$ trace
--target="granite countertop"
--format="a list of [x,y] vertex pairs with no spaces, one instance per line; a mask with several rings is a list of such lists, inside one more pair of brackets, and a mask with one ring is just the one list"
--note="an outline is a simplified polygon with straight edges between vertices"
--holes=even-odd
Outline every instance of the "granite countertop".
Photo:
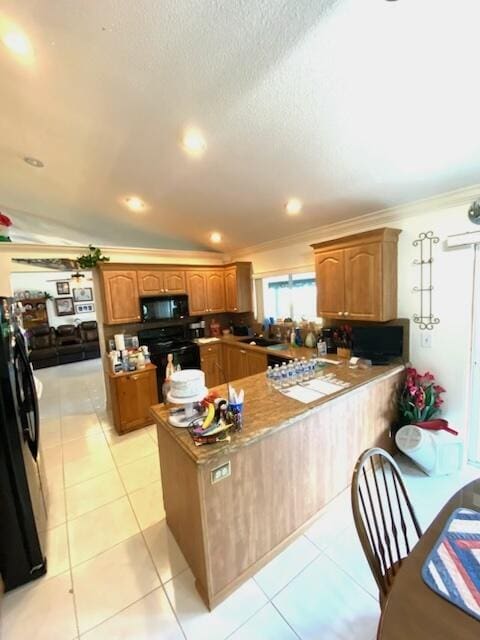
[[[248,336],[238,336],[228,335],[217,338],[214,342],[213,340],[203,343],[197,340],[195,341],[200,347],[207,346],[218,343],[231,344],[235,344],[240,347],[249,350],[267,354],[278,357],[281,360],[289,360],[297,358],[310,358],[318,353],[316,348],[298,347],[294,347],[286,343],[281,343],[287,348],[278,350],[255,345],[250,345],[249,342],[243,342]],[[328,354],[327,358],[337,360],[336,354]],[[251,341],[255,341],[255,337],[251,337]]]
[[[317,411],[325,404],[352,392],[360,387],[397,374],[405,368],[403,364],[394,364],[383,366],[377,366],[366,369],[351,369],[345,363],[340,365],[327,365],[323,370],[323,376],[332,373],[340,380],[351,384],[347,387],[341,388],[336,392],[307,404],[286,396],[279,391],[270,388],[263,373],[234,382],[236,390],[244,389],[245,395],[243,431],[231,434],[231,442],[196,446],[186,429],[173,427],[168,423],[168,406],[161,404],[151,407],[151,414],[160,428],[166,430],[197,464],[203,464],[262,438],[279,429],[285,428],[306,416]],[[225,384],[214,388],[221,397],[227,397],[227,385]]]

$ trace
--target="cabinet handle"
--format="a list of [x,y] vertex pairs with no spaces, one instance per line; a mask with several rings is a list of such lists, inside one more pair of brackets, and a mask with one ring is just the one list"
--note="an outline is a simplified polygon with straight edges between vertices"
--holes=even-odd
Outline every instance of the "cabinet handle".
[[343,314],[343,312],[339,311],[338,314],[340,316],[344,315]]
[[139,376],[138,375],[135,375],[131,376],[131,379],[134,380],[138,380],[139,378]]
[[208,348],[208,352],[211,352],[213,350],[210,348]]
[[237,307],[234,307],[234,311],[237,311]]
[[349,314],[349,313],[347,310],[345,313],[344,311],[344,316],[348,316]]
[[244,350],[240,350],[240,353],[245,354],[246,354],[246,351]]

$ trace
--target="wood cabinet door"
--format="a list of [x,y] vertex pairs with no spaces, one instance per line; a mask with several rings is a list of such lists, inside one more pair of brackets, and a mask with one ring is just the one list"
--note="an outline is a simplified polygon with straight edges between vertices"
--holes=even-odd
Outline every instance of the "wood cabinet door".
[[203,271],[189,271],[186,275],[186,280],[189,305],[189,315],[202,315],[207,313],[207,274]]
[[164,291],[164,273],[159,270],[139,270],[137,273],[138,287],[140,295],[161,295]]
[[117,381],[117,400],[119,404],[118,408],[122,430],[127,431],[151,422],[149,411],[151,406],[158,402],[157,394],[156,377],[155,371],[150,371],[146,372],[141,372],[119,378]]
[[224,383],[222,355],[222,344],[215,344],[213,345],[204,345],[200,347],[200,353],[201,369],[205,374],[206,382],[206,386],[210,388]]
[[247,353],[245,349],[232,345],[224,345],[224,365],[226,378],[226,382],[242,378],[248,376],[248,372]]
[[105,324],[119,324],[131,322],[138,322],[140,319],[140,309],[138,288],[137,281],[137,272],[133,270],[129,271],[106,271],[102,272],[105,297]]
[[334,317],[343,316],[345,309],[345,277],[344,250],[333,250],[323,252],[316,254],[315,258],[317,291],[317,313],[319,317]]
[[373,243],[345,249],[345,318],[371,320],[381,320],[381,247],[380,243]]
[[252,351],[247,351],[247,366],[248,376],[254,375],[260,373],[264,373],[267,369],[267,355],[265,354]]
[[207,313],[217,313],[225,311],[225,294],[224,271],[208,271],[206,283],[207,289]]
[[165,292],[173,294],[182,294],[186,293],[185,271],[165,271],[163,274],[163,278],[164,288]]
[[237,294],[237,271],[235,267],[231,267],[226,269],[224,273],[225,291],[225,308],[227,312],[234,312],[238,311]]

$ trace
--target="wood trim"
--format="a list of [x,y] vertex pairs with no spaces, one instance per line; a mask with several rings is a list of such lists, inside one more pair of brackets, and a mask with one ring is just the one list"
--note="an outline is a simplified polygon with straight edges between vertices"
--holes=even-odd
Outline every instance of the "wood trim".
[[381,228],[370,231],[363,232],[332,240],[330,240],[310,245],[316,253],[334,247],[339,249],[353,247],[362,244],[368,244],[376,242],[397,242],[401,230],[389,228]]

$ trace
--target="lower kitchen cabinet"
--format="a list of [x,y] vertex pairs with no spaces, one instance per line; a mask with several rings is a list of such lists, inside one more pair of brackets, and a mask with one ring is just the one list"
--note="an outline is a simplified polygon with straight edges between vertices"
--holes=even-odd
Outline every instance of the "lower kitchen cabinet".
[[120,434],[147,426],[153,422],[150,414],[150,407],[159,403],[158,398],[156,374],[156,367],[150,363],[142,370],[116,374],[109,373],[110,395],[115,429]]
[[227,381],[231,381],[266,371],[267,367],[267,355],[263,353],[249,349],[244,348],[243,345],[229,344],[223,343],[223,359],[225,375]]
[[267,368],[267,355],[255,351],[247,350],[247,375],[250,376],[266,372]]
[[210,388],[224,383],[223,364],[223,352],[221,343],[204,344],[200,346],[200,356],[201,368],[205,375],[206,386]]

